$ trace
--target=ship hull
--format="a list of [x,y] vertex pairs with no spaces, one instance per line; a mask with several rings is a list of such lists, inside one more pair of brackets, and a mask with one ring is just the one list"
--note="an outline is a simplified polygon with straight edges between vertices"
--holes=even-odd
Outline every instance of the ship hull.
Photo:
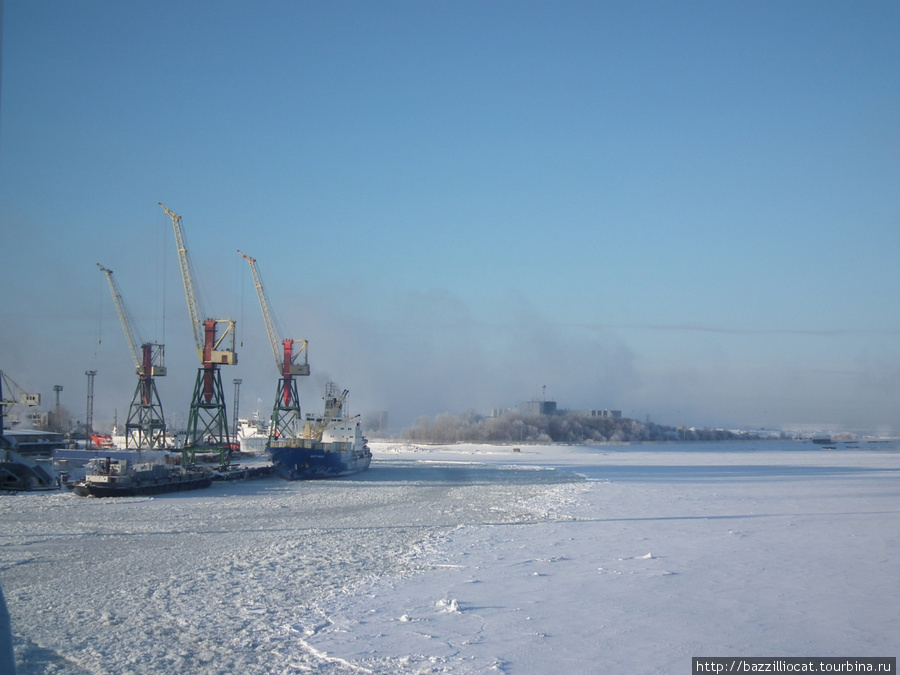
[[367,446],[358,447],[353,444],[344,442],[306,443],[308,447],[284,445],[280,447],[268,446],[267,451],[277,474],[287,480],[310,480],[332,478],[351,475],[367,470],[370,465],[372,456]]

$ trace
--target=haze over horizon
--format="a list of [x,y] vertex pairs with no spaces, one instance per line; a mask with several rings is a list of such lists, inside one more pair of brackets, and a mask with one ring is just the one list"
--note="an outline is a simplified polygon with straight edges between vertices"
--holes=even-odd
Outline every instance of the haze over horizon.
[[54,384],[74,420],[85,417],[86,370],[95,370],[94,425],[124,420],[135,385],[134,371],[100,264],[111,268],[144,339],[165,342],[169,375],[157,381],[170,426],[186,418],[197,366],[170,221],[157,202],[180,214],[207,313],[238,320],[238,365],[221,370],[231,416],[232,378],[241,378],[241,415],[270,412],[277,374],[248,268],[237,248],[256,258],[271,302],[288,337],[309,339],[312,375],[300,384],[306,411],[319,411],[323,384],[330,379],[349,389],[351,413],[386,411],[396,431],[423,415],[503,408],[546,395],[565,408],[608,408],[670,426],[823,427],[900,434],[900,78],[900,6],[891,2],[752,3],[582,2],[176,2],[132,3],[5,0],[2,5],[2,77],[0,95],[0,214],[5,292],[0,325],[0,369],[52,407]]

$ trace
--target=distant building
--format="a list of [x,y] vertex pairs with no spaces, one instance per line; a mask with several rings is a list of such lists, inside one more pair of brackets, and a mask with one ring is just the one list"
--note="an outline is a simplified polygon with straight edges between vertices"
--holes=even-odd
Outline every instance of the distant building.
[[34,428],[39,429],[44,429],[48,427],[49,423],[49,412],[43,411],[36,411],[29,413],[29,418]]
[[548,416],[557,414],[557,405],[555,401],[548,401],[532,401],[520,403],[519,410],[523,415],[546,415]]
[[575,414],[587,417],[609,419],[618,419],[622,417],[622,412],[619,410],[588,410],[586,411],[576,411]]
[[[517,410],[521,415],[542,416],[563,416],[584,417],[604,419],[622,419],[622,410],[597,409],[579,410],[558,409],[556,401],[533,401],[519,403]],[[492,409],[490,417],[500,417],[507,413],[510,409]]]

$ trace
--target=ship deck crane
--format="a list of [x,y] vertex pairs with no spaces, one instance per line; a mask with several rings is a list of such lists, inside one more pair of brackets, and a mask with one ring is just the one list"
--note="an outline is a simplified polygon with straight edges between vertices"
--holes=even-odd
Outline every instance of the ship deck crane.
[[[280,377],[269,428],[269,439],[298,438],[300,431],[301,412],[295,376],[308,376],[310,372],[308,361],[308,344],[306,340],[286,339],[279,341],[274,319],[269,307],[268,298],[261,280],[255,258],[249,256],[238,250],[237,252],[248,262],[258,297],[267,333]],[[300,347],[295,350],[295,344]]]
[[[127,418],[125,439],[126,449],[163,449],[166,444],[166,426],[163,409],[156,386],[154,377],[166,376],[166,368],[164,364],[164,344],[146,342],[137,338],[133,322],[127,310],[117,283],[113,276],[113,271],[97,263],[98,268],[106,275],[113,299],[135,367],[138,380]],[[136,346],[141,344],[140,353]]]
[[329,382],[326,386],[325,397],[325,411],[323,417],[308,416],[302,437],[311,439],[317,442],[321,442],[326,431],[342,421],[344,404],[349,393],[345,388],[338,397],[337,392],[337,385],[333,382]]
[[226,402],[219,366],[237,364],[237,355],[235,348],[235,321],[231,319],[200,318],[203,314],[195,290],[189,257],[181,225],[181,217],[160,203],[162,208],[172,221],[189,314],[196,347],[201,362],[196,381],[189,414],[184,449],[184,461],[191,464],[197,449],[214,449],[219,451],[220,463],[224,468],[230,465],[234,445],[230,436],[226,407]]

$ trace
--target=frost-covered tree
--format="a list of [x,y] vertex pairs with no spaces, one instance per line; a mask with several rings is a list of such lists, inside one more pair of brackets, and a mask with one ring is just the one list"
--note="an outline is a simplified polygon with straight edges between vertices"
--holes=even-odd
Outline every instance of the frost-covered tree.
[[588,444],[610,442],[616,443],[656,441],[710,441],[740,437],[730,432],[718,430],[676,428],[625,418],[601,418],[572,415],[523,415],[516,410],[497,417],[486,418],[471,409],[459,415],[441,413],[434,418],[420,417],[403,434],[403,438],[410,441],[448,444],[459,442],[482,443],[561,443]]

